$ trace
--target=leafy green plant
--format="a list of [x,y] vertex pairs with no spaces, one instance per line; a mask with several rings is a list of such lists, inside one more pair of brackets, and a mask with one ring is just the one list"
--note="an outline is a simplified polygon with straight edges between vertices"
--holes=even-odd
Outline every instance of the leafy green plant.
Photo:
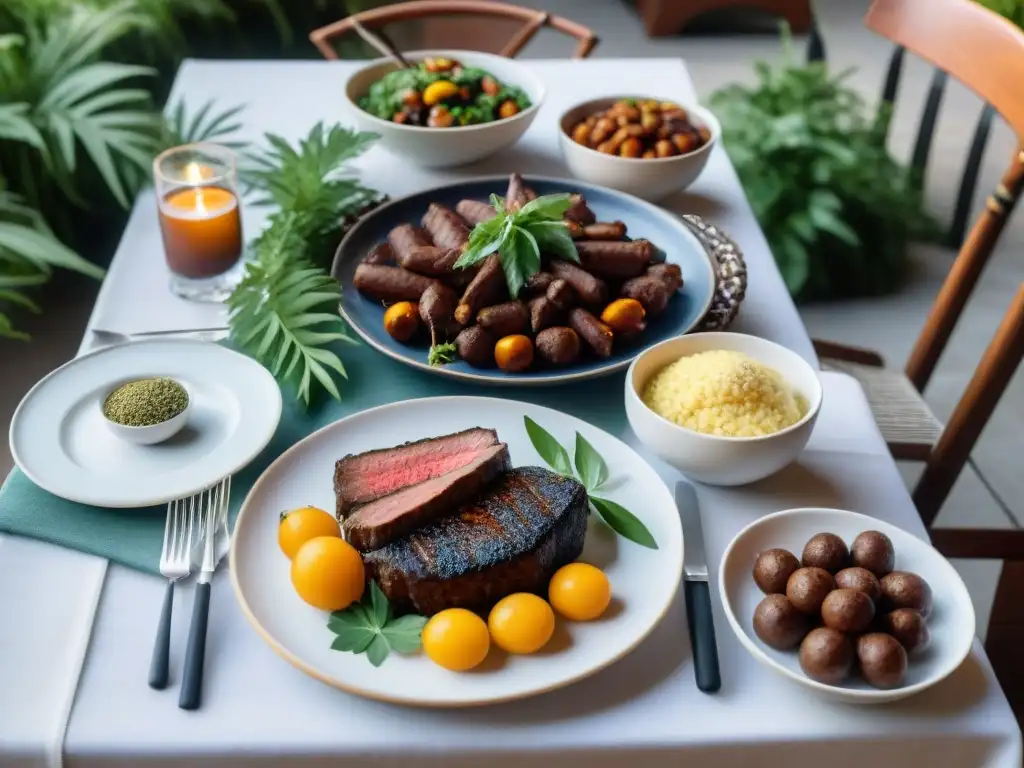
[[420,648],[422,631],[427,621],[426,617],[412,613],[394,618],[390,603],[375,581],[371,581],[361,601],[342,611],[333,612],[328,621],[328,627],[336,636],[330,647],[334,650],[365,655],[373,666],[378,667],[384,662],[392,650],[402,654],[412,654]]
[[715,93],[710,101],[723,125],[723,140],[791,293],[802,300],[881,294],[901,287],[907,270],[906,246],[912,239],[937,235],[937,227],[923,210],[922,194],[908,171],[893,159],[884,145],[889,112],[884,105],[871,117],[861,97],[844,83],[852,71],[831,75],[824,62],[796,63],[788,28],[783,27],[783,62],[775,68],[762,61],[754,65],[758,83],[752,88],[733,84]]
[[980,4],[1005,17],[1024,29],[1024,0],[976,0]]
[[246,144],[231,138],[241,127],[241,123],[233,121],[244,108],[242,104],[220,112],[210,113],[214,103],[210,100],[204,104],[192,115],[188,114],[183,100],[179,100],[177,104],[170,110],[167,118],[164,122],[159,140],[159,149],[162,150],[191,143],[212,142],[235,149],[241,149]]
[[279,209],[269,217],[269,225],[254,243],[255,258],[246,264],[243,280],[228,299],[232,339],[266,365],[279,380],[293,383],[302,402],[309,403],[314,380],[336,399],[341,397],[330,371],[346,376],[341,359],[327,346],[339,342],[355,343],[336,310],[341,287],[324,269],[329,244],[336,240],[342,219],[376,199],[376,194],[346,174],[345,163],[363,152],[376,137],[337,126],[327,130],[319,123],[294,147],[271,133],[265,137],[271,147],[266,153],[253,155],[255,166],[245,175],[255,187],[266,192],[256,204],[275,204]]

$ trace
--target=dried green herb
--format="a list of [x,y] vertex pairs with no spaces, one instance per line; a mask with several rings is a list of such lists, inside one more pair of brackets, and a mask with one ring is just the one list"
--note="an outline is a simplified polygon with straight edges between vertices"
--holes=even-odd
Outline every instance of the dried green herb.
[[188,393],[180,384],[169,378],[157,377],[129,382],[115,389],[104,401],[103,412],[107,419],[121,425],[135,427],[155,425],[171,419],[183,412],[188,405],[189,399]]

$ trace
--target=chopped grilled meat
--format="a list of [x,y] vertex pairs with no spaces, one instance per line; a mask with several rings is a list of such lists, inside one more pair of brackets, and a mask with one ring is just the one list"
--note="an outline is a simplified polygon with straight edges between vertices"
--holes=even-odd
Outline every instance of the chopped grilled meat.
[[590,347],[601,357],[608,357],[612,352],[613,334],[611,329],[591,313],[581,308],[575,308],[569,311],[569,324]]
[[596,240],[619,241],[625,236],[627,229],[625,223],[621,221],[615,221],[613,222],[597,222],[582,227],[583,237],[588,240]]
[[575,241],[575,246],[580,258],[582,266],[586,271],[603,278],[615,280],[624,280],[644,274],[651,261],[653,254],[653,247],[648,240],[636,240],[628,242],[602,241]]
[[647,275],[662,280],[666,285],[670,293],[673,293],[681,288],[684,283],[682,272],[680,266],[673,263],[652,264],[646,271]]
[[471,227],[489,220],[496,215],[494,208],[489,203],[470,199],[466,199],[459,202],[456,206],[455,210],[467,223]]
[[571,206],[565,213],[564,218],[584,226],[596,223],[596,217],[594,213],[588,206],[583,195],[577,193],[570,195]]
[[388,265],[393,263],[394,259],[393,249],[389,243],[380,243],[372,248],[363,259],[361,263],[371,265]]
[[399,267],[381,265],[359,264],[355,271],[353,281],[356,288],[365,295],[373,299],[386,302],[392,302],[405,300],[418,302],[423,293],[433,282],[430,278],[415,274]]
[[563,279],[573,287],[583,304],[594,307],[603,306],[607,299],[608,293],[607,286],[604,281],[575,265],[566,261],[555,259],[550,262],[550,270],[555,277]]
[[388,235],[388,240],[395,258],[399,263],[413,251],[419,248],[428,247],[433,245],[427,232],[419,227],[406,223],[393,228]]
[[587,518],[587,494],[580,482],[539,467],[519,467],[504,474],[477,501],[463,506],[454,514],[440,518],[405,537],[364,555],[369,577],[374,578],[391,603],[399,609],[411,609],[428,616],[453,606],[485,612],[499,599],[513,592],[546,593],[548,581],[557,569],[579,557],[583,548]]
[[406,535],[479,496],[492,481],[512,468],[506,444],[500,444],[483,450],[473,461],[448,473],[405,488],[360,507],[345,520],[342,527],[347,541],[360,552],[367,552],[379,548]]
[[356,506],[365,504],[408,486],[425,481],[466,465],[477,458],[484,450],[499,444],[497,433],[492,429],[472,428],[458,433],[408,443],[395,447],[373,450],[339,459],[335,464],[334,487],[336,498],[336,513],[339,520],[344,519]]
[[628,280],[622,285],[620,296],[636,299],[644,308],[646,314],[651,316],[659,314],[664,311],[671,295],[669,287],[663,279],[645,274],[645,275]]
[[530,298],[545,295],[548,287],[555,278],[548,272],[541,271],[533,274],[527,280],[524,289],[524,295]]
[[484,307],[499,303],[507,294],[505,277],[498,254],[493,254],[484,261],[479,271],[466,288],[456,309],[455,318],[460,324],[465,325],[471,322],[477,311]]
[[535,346],[541,358],[556,366],[561,366],[570,364],[578,358],[580,351],[580,339],[578,335],[572,328],[557,326],[540,331],[536,336]]
[[566,280],[560,278],[551,282],[546,291],[546,297],[557,307],[562,310],[567,310],[576,303],[576,292]]
[[455,339],[456,347],[459,357],[473,367],[482,368],[492,367],[495,363],[494,350],[496,341],[488,331],[477,325],[473,325],[462,330]]
[[505,199],[506,206],[509,211],[516,210],[520,208],[528,202],[536,198],[536,192],[526,185],[521,176],[517,173],[512,173],[510,177]]
[[421,296],[418,307],[420,317],[430,332],[432,345],[437,344],[439,340],[449,338],[458,332],[459,327],[454,318],[454,312],[457,304],[458,298],[454,290],[436,280]]
[[422,221],[423,226],[429,233],[434,245],[446,249],[461,249],[468,239],[469,229],[463,219],[448,207],[437,203],[431,203]]
[[421,246],[407,251],[397,258],[399,266],[416,273],[432,277],[447,277],[452,275],[454,265],[461,255],[461,251],[457,249],[445,249],[434,246]]
[[533,299],[529,303],[530,319],[530,325],[533,332],[537,333],[546,328],[556,325],[563,316],[563,314],[554,303],[546,296],[543,296]]
[[525,332],[529,326],[529,311],[523,302],[516,300],[482,308],[477,314],[477,323],[486,329],[497,338]]

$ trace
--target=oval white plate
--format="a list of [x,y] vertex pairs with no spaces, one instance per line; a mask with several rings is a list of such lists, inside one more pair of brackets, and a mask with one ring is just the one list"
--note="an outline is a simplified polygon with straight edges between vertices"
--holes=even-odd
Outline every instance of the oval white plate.
[[[323,682],[348,692],[395,703],[441,707],[469,706],[518,699],[562,687],[598,671],[631,652],[649,633],[669,609],[681,578],[683,550],[681,526],[673,498],[654,470],[623,442],[585,422],[553,410],[521,402],[477,397],[444,397],[413,400],[364,411],[323,428],[292,447],[266,470],[244,501],[234,529],[230,559],[233,586],[244,613],[266,642],[287,661]],[[394,653],[377,669],[364,656],[332,651],[326,614],[303,603],[290,585],[289,562],[276,544],[280,511],[308,504],[331,510],[335,507],[332,483],[335,460],[345,455],[479,426],[497,429],[499,438],[508,444],[514,466],[545,465],[531,445],[523,424],[523,415],[528,415],[570,449],[578,430],[605,459],[612,472],[605,495],[629,508],[649,527],[660,549],[650,550],[620,538],[592,515],[581,560],[603,567],[610,580],[615,600],[604,617],[593,623],[572,623],[560,619],[549,647],[532,656],[509,656],[494,647],[484,665],[469,673],[452,673],[433,664],[421,653],[405,657]]]
[[[105,348],[75,359],[47,375],[31,389],[16,409],[10,428],[10,445],[15,462],[32,481],[51,493],[73,501],[102,507],[127,508],[160,504],[198,492],[243,468],[268,444],[278,424],[282,407],[281,393],[271,374],[253,359],[214,343],[168,339],[142,341]],[[101,412],[102,399],[115,387],[130,380],[163,375],[179,381],[189,391],[191,406],[187,426],[168,441],[154,445],[135,445],[119,438],[109,429]]]
[[[743,646],[768,667],[798,683],[836,700],[858,704],[884,703],[899,700],[923,691],[951,674],[964,660],[970,651],[975,633],[975,614],[968,591],[956,570],[939,552],[919,538],[881,520],[854,512],[832,509],[802,508],[773,513],[752,523],[738,533],[725,551],[719,575],[719,588],[728,621]],[[924,578],[932,588],[935,606],[927,621],[932,642],[923,652],[910,655],[905,685],[894,690],[878,690],[854,675],[841,686],[830,686],[811,680],[800,669],[797,652],[775,651],[760,641],[753,630],[753,612],[764,596],[752,579],[754,560],[761,551],[775,547],[786,548],[798,557],[809,538],[820,532],[836,533],[849,545],[858,534],[867,530],[877,530],[887,535],[893,543],[896,554],[896,569],[914,572]]]

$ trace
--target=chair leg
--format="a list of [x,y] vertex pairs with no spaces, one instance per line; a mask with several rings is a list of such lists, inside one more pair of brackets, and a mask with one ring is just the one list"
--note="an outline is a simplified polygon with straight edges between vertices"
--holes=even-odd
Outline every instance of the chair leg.
[[1011,305],[932,452],[924,471],[913,493],[913,499],[926,526],[930,526],[969,458],[972,449],[1024,355],[1024,284],[1021,284]]
[[1020,599],[1024,591],[1024,562],[1005,562],[998,583],[985,643],[986,652],[999,682],[1019,723],[1024,723],[1024,666],[1021,662],[1021,650],[1024,646],[1024,600]]

